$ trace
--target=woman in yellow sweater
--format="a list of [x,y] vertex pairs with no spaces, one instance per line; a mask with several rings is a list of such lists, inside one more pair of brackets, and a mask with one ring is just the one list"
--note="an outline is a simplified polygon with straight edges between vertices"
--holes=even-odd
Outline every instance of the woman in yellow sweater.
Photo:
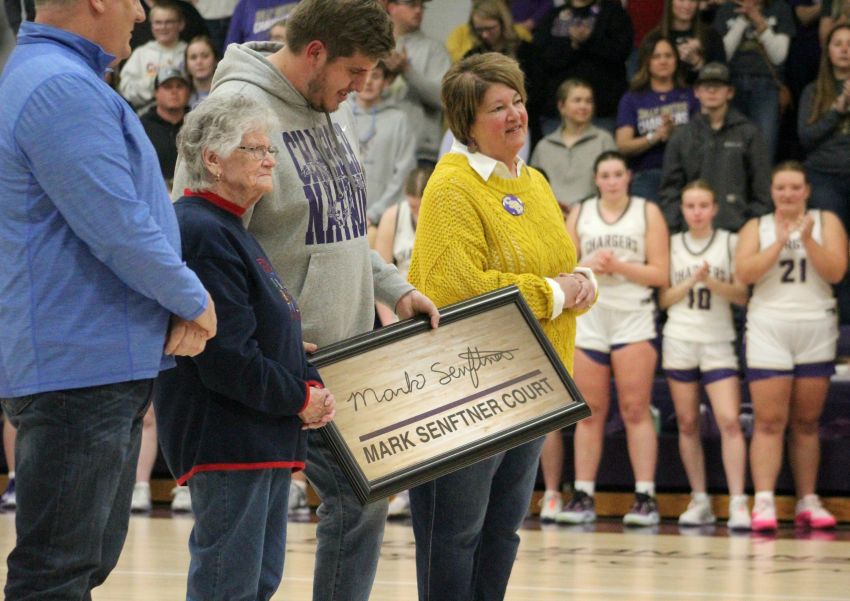
[[[576,315],[593,304],[596,293],[592,272],[576,273],[576,250],[568,234],[557,202],[545,178],[516,157],[527,136],[526,95],[521,71],[513,59],[492,52],[466,58],[452,67],[443,78],[442,101],[456,144],[439,162],[425,189],[409,275],[410,281],[442,307],[511,284],[517,285],[567,369],[572,371]],[[541,438],[410,490],[411,510],[416,546],[417,577],[420,601],[502,600],[519,543],[517,532],[528,508],[543,442]]]

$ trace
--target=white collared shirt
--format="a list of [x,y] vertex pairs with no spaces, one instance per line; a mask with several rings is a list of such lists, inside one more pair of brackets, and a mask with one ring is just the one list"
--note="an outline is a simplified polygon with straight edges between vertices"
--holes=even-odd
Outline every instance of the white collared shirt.
[[[459,153],[467,157],[470,167],[486,182],[493,174],[504,179],[515,179],[517,175],[512,174],[507,165],[503,162],[478,152],[471,152],[467,146],[455,139],[449,152]],[[525,164],[521,157],[517,156],[515,160],[517,174],[521,173],[522,169]]]

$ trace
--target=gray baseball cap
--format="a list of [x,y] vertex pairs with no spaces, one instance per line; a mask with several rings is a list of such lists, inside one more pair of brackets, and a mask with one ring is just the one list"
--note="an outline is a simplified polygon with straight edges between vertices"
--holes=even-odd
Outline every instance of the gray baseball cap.
[[180,69],[172,67],[167,67],[159,70],[155,80],[155,88],[158,88],[159,86],[167,81],[174,79],[178,79],[185,83],[187,86],[191,87],[191,83],[189,80],[187,75]]
[[730,75],[728,67],[726,65],[719,62],[711,62],[703,66],[703,67],[699,72],[696,82],[697,84],[707,82],[716,82],[730,85]]

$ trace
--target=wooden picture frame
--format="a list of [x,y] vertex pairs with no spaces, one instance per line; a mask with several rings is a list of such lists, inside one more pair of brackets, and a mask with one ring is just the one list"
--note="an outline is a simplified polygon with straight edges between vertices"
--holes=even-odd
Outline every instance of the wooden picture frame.
[[320,372],[327,388],[336,396],[336,420],[320,430],[362,503],[368,503],[433,479],[566,426],[590,415],[590,410],[516,286],[511,286],[442,308],[439,329],[433,330],[424,316],[412,319],[342,341],[320,350],[310,358]]

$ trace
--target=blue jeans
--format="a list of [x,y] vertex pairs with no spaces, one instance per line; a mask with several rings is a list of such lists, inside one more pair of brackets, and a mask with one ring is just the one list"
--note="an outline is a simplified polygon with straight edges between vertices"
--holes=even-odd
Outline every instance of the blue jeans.
[[771,162],[775,158],[780,118],[779,111],[779,94],[776,84],[770,76],[752,76],[733,73],[731,79],[736,92],[731,104],[741,112],[752,122],[756,125],[763,135]]
[[305,473],[321,499],[318,514],[316,562],[314,576],[313,601],[368,601],[377,568],[387,514],[387,500],[383,499],[364,506],[359,501],[335,458],[325,444],[319,432],[313,430],[309,431],[307,467]]
[[662,169],[647,169],[634,172],[630,187],[630,195],[641,197],[653,202],[658,202],[659,196],[659,190],[662,177]]
[[91,600],[91,589],[103,583],[118,561],[126,536],[140,443],[142,419],[150,400],[152,379],[85,388],[47,392],[3,400],[3,410],[17,430],[15,455],[17,496],[16,545],[7,559],[8,573],[5,589],[6,598],[18,601],[51,600]]
[[191,601],[250,601],[270,599],[280,584],[283,574],[287,525],[287,509],[291,471],[287,469],[203,472],[191,477],[189,484],[195,521],[189,540],[190,559],[187,599]]
[[504,596],[519,544],[518,530],[528,510],[544,439],[540,438],[467,467],[410,490],[412,522],[416,544],[417,581],[420,601],[501,601]]

